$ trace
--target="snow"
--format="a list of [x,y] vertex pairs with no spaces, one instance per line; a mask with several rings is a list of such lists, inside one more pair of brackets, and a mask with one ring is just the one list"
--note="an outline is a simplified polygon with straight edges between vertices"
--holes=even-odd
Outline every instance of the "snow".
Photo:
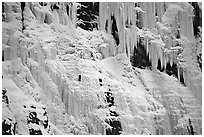
[[[176,15],[182,10],[172,11],[172,4],[165,12],[164,3],[140,3],[140,7],[135,8],[133,3],[100,3],[99,14],[99,22],[100,30],[95,30],[90,32],[77,27],[76,10],[79,3],[59,3],[60,10],[51,11],[49,7],[49,2],[47,6],[42,6],[38,3],[27,3],[23,14],[24,18],[25,30],[22,31],[21,20],[13,11],[12,4],[16,8],[17,14],[20,15],[19,3],[6,3],[6,21],[2,23],[3,37],[2,39],[5,61],[2,62],[2,87],[7,89],[7,95],[9,99],[9,104],[3,103],[2,109],[3,113],[2,120],[4,119],[13,126],[16,121],[17,125],[16,134],[30,134],[30,129],[40,130],[43,135],[52,134],[106,134],[106,128],[113,129],[113,127],[105,121],[114,119],[121,123],[122,131],[121,135],[128,134],[146,135],[153,134],[187,134],[188,119],[190,118],[195,131],[201,135],[202,116],[201,99],[202,80],[201,73],[195,64],[195,54],[192,49],[194,43],[189,41],[193,39],[192,24],[192,17],[188,17],[188,22],[181,22],[182,26],[181,31],[182,37],[177,41],[171,27],[163,23],[161,18],[164,13],[163,21],[170,23],[176,23],[168,20],[171,14]],[[152,70],[135,68],[131,64],[130,59],[134,52],[134,47],[142,46],[137,42],[144,37],[144,47],[152,65]],[[177,54],[181,54],[181,60],[178,69],[179,74],[183,76],[186,87],[177,79],[157,70],[157,63],[160,58],[161,66],[165,68],[169,61],[171,65],[179,60]],[[119,33],[120,44],[117,45],[111,33],[111,15],[114,15]],[[173,5],[173,7],[177,9],[181,7],[185,11],[181,14],[191,14],[192,7],[187,4]],[[142,29],[139,29],[136,25],[136,10],[142,11]],[[32,122],[28,124],[28,118],[31,112],[35,112],[40,122],[37,124]],[[160,21],[156,23],[155,12],[156,6],[160,7],[158,14]],[[111,103],[107,101],[107,92],[115,100]],[[46,129],[42,123],[48,119],[48,126]],[[66,14],[66,5],[69,5],[69,15]],[[186,20],[187,16],[181,16],[181,21]],[[181,45],[177,46],[176,42],[180,40]],[[108,21],[107,31],[105,28],[106,21]],[[114,111],[118,116],[109,114]],[[190,26],[187,30],[183,28]],[[43,114],[47,112],[47,117]],[[79,74],[81,78],[79,81]]]
[[[199,127],[198,123],[201,123],[201,115],[198,113],[202,111],[200,105],[199,101],[194,99],[192,94],[187,88],[180,84],[179,84],[178,80],[165,74],[163,74],[159,72],[153,73],[148,70],[143,71],[139,70],[141,73],[141,77],[145,80],[144,82],[149,89],[150,93],[160,101],[170,113],[177,113],[177,118],[185,121],[186,123],[188,118],[189,118],[193,119],[195,126],[195,127]],[[180,115],[176,112],[174,112],[178,110],[180,110]],[[179,125],[174,125],[172,126],[179,127],[180,123],[177,124]],[[149,76],[148,80],[145,78]],[[182,108],[184,112],[182,114]],[[172,130],[171,132],[176,132]],[[177,108],[181,107],[180,108],[180,109]],[[167,85],[165,84],[168,83]]]

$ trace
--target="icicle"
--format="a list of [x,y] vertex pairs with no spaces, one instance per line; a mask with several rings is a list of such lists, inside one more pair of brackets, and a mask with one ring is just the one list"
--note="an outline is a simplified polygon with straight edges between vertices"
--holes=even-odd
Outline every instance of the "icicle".
[[185,85],[187,85],[187,81],[186,72],[185,68],[183,68],[183,77]]
[[157,59],[160,60],[161,66],[162,69],[163,65],[163,59],[162,61],[163,57],[162,59],[163,53],[161,46],[162,45],[158,45],[156,46],[157,52]]
[[180,80],[180,67],[179,66],[177,68],[178,76],[179,82]]
[[188,33],[188,38],[193,39],[194,38],[194,34],[193,23],[193,8],[191,5],[190,8],[188,10],[188,31],[187,35]]
[[151,62],[152,58],[152,47],[151,42],[149,46],[148,44],[148,48],[149,52],[148,50],[149,55],[149,59]]
[[108,7],[108,29],[107,30],[109,31],[107,31],[110,35],[111,33],[112,27],[111,14],[111,8],[113,7],[109,6]]
[[148,12],[147,14],[148,10],[147,12],[148,9],[146,4],[144,2],[142,5],[144,8],[145,12],[143,14],[143,18],[142,16],[143,22],[143,26],[144,28],[148,28],[148,18],[147,20],[148,17],[147,16]]
[[166,64],[164,62],[164,56],[165,54],[163,48],[162,51],[162,57],[161,62],[163,69]]
[[170,53],[169,55],[170,61],[170,65],[172,68],[173,64],[173,53]]
[[145,41],[146,45],[146,53],[148,57],[149,51],[149,42],[147,37],[145,37],[146,43]]
[[152,66],[153,70],[156,70],[157,69],[158,61],[157,50],[155,46],[156,46],[154,41],[151,46],[152,46],[152,53],[153,51],[152,55],[152,59],[153,57],[152,62],[153,62]]
[[164,53],[164,70],[166,70],[167,61],[166,57],[166,53]]
[[186,79],[186,85],[188,88],[189,90],[190,88],[190,79],[189,81],[190,77],[189,73],[188,68],[185,68],[185,73],[186,77],[185,75]]

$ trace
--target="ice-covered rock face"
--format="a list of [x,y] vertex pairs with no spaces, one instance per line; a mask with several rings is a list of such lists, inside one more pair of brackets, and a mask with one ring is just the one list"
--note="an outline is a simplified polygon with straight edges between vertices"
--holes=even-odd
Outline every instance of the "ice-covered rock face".
[[[197,48],[192,48],[189,39],[192,35],[176,37],[176,33],[174,33],[175,26],[169,28],[168,23],[172,25],[172,22],[168,22],[170,9],[166,10],[166,6],[172,4],[160,3],[139,3],[139,5],[134,3],[99,3],[99,22],[100,30],[87,31],[77,27],[77,10],[80,6],[79,3],[43,2],[37,3],[25,2],[17,3],[4,3],[2,29],[2,90],[8,91],[2,95],[2,134],[28,134],[37,135],[41,134],[45,135],[50,134],[72,134],[76,135],[93,134],[109,134],[113,135],[126,134],[189,134],[202,134],[201,99],[201,72],[197,69],[196,64],[195,56],[198,52]],[[172,73],[175,64],[177,64],[178,74],[179,78],[183,80],[187,88],[173,77],[157,71],[158,66],[167,72]],[[134,53],[136,49],[136,61],[138,66],[145,64],[152,67],[152,70],[135,68],[131,64],[130,59]],[[180,7],[190,12],[190,6],[181,3]],[[157,14],[160,22],[156,22],[157,18],[153,15],[157,6]],[[145,63],[139,62],[138,57],[145,57]],[[142,29],[137,28],[138,20],[142,20],[139,24],[144,28]],[[167,24],[161,22],[165,17]],[[184,26],[189,25],[183,22]],[[173,15],[177,16],[177,12]],[[186,15],[186,11],[182,13]],[[190,17],[188,21],[192,21]],[[138,55],[138,52],[143,55]]]
[[[194,95],[198,97],[201,102],[201,98],[197,95],[201,93],[201,83],[198,84],[194,79],[201,80],[201,72],[198,66],[199,64],[201,68],[200,61],[200,54],[193,52],[197,50],[197,48],[192,48],[200,45],[195,38],[194,33],[194,27],[197,26],[196,21],[193,26],[193,11],[194,9],[192,5],[195,5],[195,3],[164,3],[139,3],[135,5],[134,3],[122,3],[99,3],[99,21],[100,29],[106,31],[106,32],[115,36],[113,33],[118,30],[119,45],[110,44],[112,51],[117,54],[122,52],[127,54],[128,58],[136,58],[134,62],[141,56],[133,54],[138,51],[140,55],[140,49],[144,48],[146,52],[146,56],[142,55],[146,58],[149,57],[149,60],[142,59],[141,63],[135,63],[135,66],[144,67],[140,65],[149,66],[150,61],[152,70],[156,70],[159,66],[160,70],[165,71],[171,75],[172,73],[177,76],[179,80],[183,83],[192,91]],[[135,21],[139,18],[141,22],[140,24],[144,29],[137,29],[138,25]],[[107,54],[107,45],[103,45],[103,49],[102,52]],[[197,10],[196,17],[199,17],[198,8]],[[198,60],[194,63],[190,62],[193,60]],[[141,14],[136,14],[137,11]],[[196,73],[196,76],[191,75]],[[145,44],[140,44],[141,42]],[[190,56],[185,56],[187,54]],[[179,71],[184,70],[186,71]]]

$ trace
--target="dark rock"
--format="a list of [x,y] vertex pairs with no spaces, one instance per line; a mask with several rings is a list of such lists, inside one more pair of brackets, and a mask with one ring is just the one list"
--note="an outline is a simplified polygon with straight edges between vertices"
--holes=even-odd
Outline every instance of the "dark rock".
[[77,25],[83,29],[87,30],[91,30],[92,32],[93,28],[98,28],[98,24],[97,21],[96,21],[99,14],[99,3],[97,2],[79,2],[81,5],[79,9],[77,11],[77,17],[80,21],[81,19],[81,23],[80,23]]
[[30,135],[43,135],[41,130],[34,130],[32,127],[30,130],[29,128]]
[[37,118],[37,113],[35,112],[30,112],[29,115],[28,119],[28,123],[34,123],[39,125],[40,120],[41,119]]
[[7,95],[6,94],[7,90],[4,88],[2,91],[2,102],[5,102],[3,103],[9,104],[9,100]]
[[140,38],[138,43],[137,46],[138,44],[137,49],[135,46],[134,49],[134,53],[132,57],[131,58],[131,62],[134,67],[142,68],[142,69],[147,67],[151,67],[151,62],[149,61],[149,57],[146,53],[146,51],[144,47],[144,43],[142,42],[142,38]]
[[81,75],[79,75],[78,80],[79,81],[81,81]]
[[16,131],[16,125],[17,123],[12,121],[12,119],[8,119],[6,120],[4,119],[2,123],[2,135],[15,135]]
[[114,106],[114,97],[113,97],[111,92],[104,92],[106,98],[105,99],[108,104],[109,107]]
[[99,78],[100,86],[102,86],[102,80],[103,79]]
[[106,119],[106,121],[105,122],[109,124],[112,128],[113,129],[107,128],[106,131],[106,135],[117,135],[121,134],[122,129],[121,124],[122,123],[118,120],[114,119]]

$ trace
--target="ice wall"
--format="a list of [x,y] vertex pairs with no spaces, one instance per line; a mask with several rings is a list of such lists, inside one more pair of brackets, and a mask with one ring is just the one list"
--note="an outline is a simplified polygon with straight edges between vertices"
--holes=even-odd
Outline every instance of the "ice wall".
[[189,39],[191,40],[194,39],[194,35],[193,24],[193,19],[194,13],[192,5],[191,5],[188,3],[181,3],[182,8],[183,6],[184,11],[180,13],[182,14],[178,15],[180,16],[180,24],[181,28],[180,31],[181,35],[185,36]]
[[[25,30],[22,30],[20,3],[10,4],[6,2],[6,22],[3,22],[3,54],[4,60],[11,60],[13,64],[9,65],[12,71],[8,73],[10,79],[14,81],[14,87],[18,86],[23,91],[36,101],[41,100],[44,105],[45,102],[51,128],[54,134],[67,134],[71,133],[76,134],[107,134],[106,130],[110,125],[107,124],[105,115],[109,113],[108,120],[112,118],[118,120],[117,117],[111,117],[110,110],[115,110],[103,102],[105,94],[104,92],[108,91],[108,83],[111,84],[112,95],[115,99],[115,103],[119,110],[121,118],[122,127],[124,134],[151,134],[170,134],[170,130],[168,118],[168,115],[163,109],[161,115],[153,116],[152,110],[151,101],[149,103],[141,94],[146,92],[146,90],[122,88],[123,82],[118,82],[119,78],[114,76],[115,70],[120,70],[119,73],[123,79],[127,79],[128,83],[135,86],[142,82],[135,83],[130,64],[124,63],[123,60],[127,54],[127,61],[132,55],[135,47],[139,46],[138,41],[142,39],[144,47],[154,70],[156,70],[158,65],[158,60],[161,60],[161,66],[165,68],[167,63],[173,64],[178,62],[177,56],[183,48],[189,48],[185,53],[186,57],[190,54],[191,46],[187,43],[181,43],[182,46],[175,46],[177,41],[169,28],[162,23],[161,15],[165,12],[165,4],[151,3],[142,3],[141,7],[138,7],[136,12],[134,3],[104,3],[100,4],[101,15],[100,16],[100,23],[102,30],[107,31],[109,34],[102,33],[93,45],[85,45],[78,36],[76,41],[69,37],[75,30],[75,16],[77,4],[63,3],[57,4],[60,8],[59,10],[55,9],[52,11],[49,7],[49,3],[41,5],[37,3],[27,3],[24,12],[24,20]],[[183,75],[185,83],[190,90],[195,90],[195,95],[200,98],[202,85],[200,85],[200,72],[191,72],[195,68],[188,69],[187,66],[182,65],[178,67],[179,75]],[[97,47],[104,59],[114,55],[118,62],[128,67],[121,70],[120,66],[116,69],[112,61],[106,64],[107,69],[114,68],[114,71],[107,70],[98,67],[92,60],[96,54],[92,51],[91,47]],[[47,119],[41,115],[45,112],[40,104],[35,104],[36,110],[32,108],[32,104],[27,103],[25,112],[29,117],[29,111],[38,113],[36,117],[42,121]],[[118,48],[111,35],[112,28],[112,21],[111,16],[114,16],[118,30],[120,43]],[[166,129],[156,130],[155,131],[153,117],[159,118],[162,117],[163,121],[160,124],[166,124]],[[142,30],[137,27],[136,22],[137,18],[135,16],[138,9],[142,14],[143,26]],[[158,11],[159,19],[160,23],[158,23],[153,15],[155,14],[155,6],[162,7],[161,11]],[[105,84],[105,88],[99,88],[98,76],[104,77]],[[92,44],[94,35],[91,35],[86,38],[88,44]],[[125,94],[124,90],[132,93],[132,91],[137,91],[132,98]],[[69,17],[65,12],[67,4],[69,7]],[[43,125],[30,127],[33,129],[43,128]],[[78,74],[82,75],[81,83],[78,79]],[[15,123],[15,119],[11,116],[14,122],[7,122],[11,125]],[[149,19],[153,19],[153,24],[149,23]],[[158,108],[162,108],[159,103],[156,103]],[[100,61],[107,63],[109,59]],[[121,55],[116,56],[118,53],[126,53]],[[97,63],[100,58],[95,58]],[[42,98],[37,94],[42,93]],[[63,48],[63,54],[59,53]],[[139,127],[145,123],[145,127]],[[19,60],[14,60],[19,56]],[[177,120],[172,120],[175,124]],[[22,133],[29,134],[27,131]],[[127,87],[131,87],[127,83]],[[137,127],[136,131],[133,127]],[[186,36],[191,38],[191,35]],[[50,3],[54,5],[57,3]],[[100,44],[101,38],[103,40]],[[188,30],[189,33],[193,32]]]
[[[112,26],[112,22],[111,17],[114,17],[116,21],[116,25],[119,33],[118,32],[119,42],[120,43],[119,46],[117,48],[117,53],[123,53],[123,52],[127,53],[128,56],[130,56],[130,50],[134,45],[136,40],[136,36],[134,26],[136,25],[136,21],[135,12],[137,12],[133,9],[134,7],[134,3],[100,3],[99,6],[99,23],[100,29],[106,31],[111,34]],[[126,24],[129,27],[131,23],[133,26],[133,30],[130,29],[130,28],[126,28]],[[111,45],[109,46],[113,46],[115,45]]]
[[[99,116],[95,113],[91,113],[97,102],[95,94],[93,96],[90,91],[88,94],[93,97],[89,100],[84,97],[80,90],[76,91],[68,87],[71,85],[80,86],[69,80],[66,75],[66,70],[62,64],[57,60],[57,48],[56,35],[54,38],[50,37],[46,39],[47,37],[43,38],[44,35],[39,35],[42,34],[48,35],[53,34],[52,30],[50,26],[53,26],[53,30],[57,32],[63,31],[70,36],[69,34],[73,32],[75,28],[68,16],[70,23],[66,25],[66,21],[64,22],[63,12],[54,10],[54,12],[50,11],[54,20],[50,24],[48,23],[51,19],[46,20],[45,13],[41,10],[48,7],[42,7],[37,3],[26,3],[24,14],[25,19],[24,20],[25,28],[26,32],[22,36],[17,35],[16,42],[14,38],[7,42],[5,38],[5,46],[13,46],[14,48],[18,48],[18,50],[12,50],[12,52],[7,52],[7,50],[4,50],[3,54],[5,60],[12,60],[19,57],[17,64],[21,64],[27,67],[33,78],[39,85],[43,92],[46,98],[47,99],[41,99],[46,102],[47,106],[47,111],[49,115],[50,121],[54,126],[50,126],[53,128],[59,128],[62,130],[56,129],[56,134],[88,134],[105,134],[105,126]],[[19,32],[14,28],[8,36],[12,38],[15,33],[19,34]],[[18,81],[20,78],[16,78],[15,82],[16,82],[18,86],[24,85],[24,81]],[[72,20],[76,20],[75,15],[76,12],[72,11],[71,15]],[[4,29],[5,34],[8,34],[7,25],[5,22]],[[41,32],[44,27],[43,33],[38,33],[36,27],[37,25]],[[76,119],[80,119],[86,117],[88,119],[83,121],[84,123],[80,120],[73,120]],[[69,122],[70,116],[74,117],[70,124]],[[76,9],[76,4],[73,4],[73,9]],[[65,31],[63,29],[67,27],[69,29]],[[7,3],[8,7],[13,5]],[[10,21],[12,26],[14,21]],[[50,25],[49,28],[45,25],[47,24]],[[22,78],[23,80],[27,80],[27,78]],[[62,28],[61,31],[58,27],[62,27]],[[33,130],[30,134],[34,134]],[[46,43],[41,43],[42,40]],[[70,130],[65,130],[66,127]],[[4,35],[6,39],[7,35]],[[20,43],[17,46],[16,43]],[[38,134],[41,134],[40,130]],[[15,24],[14,26],[18,28]],[[65,126],[70,126],[69,128]],[[34,39],[29,38],[33,37]]]
[[[126,53],[128,57],[132,56],[134,47],[137,47],[137,43],[140,35],[138,31],[136,23],[137,17],[137,11],[142,12],[141,17],[142,27],[148,29],[153,29],[157,28],[160,34],[165,33],[161,26],[156,24],[156,17],[159,22],[165,25],[171,25],[172,29],[168,27],[164,26],[170,33],[166,35],[170,41],[165,41],[166,38],[162,37],[162,41],[165,43],[167,48],[175,47],[175,44],[171,37],[172,36],[167,36],[171,33],[176,33],[179,29],[178,23],[180,26],[180,35],[186,36],[191,39],[193,38],[193,34],[192,13],[192,7],[190,4],[186,3],[173,4],[169,3],[139,3],[139,7],[135,7],[135,3],[127,3],[99,3],[99,21],[100,29],[105,31],[110,34],[112,33],[112,24],[113,20],[110,18],[114,17],[116,21],[116,25],[118,29],[119,43],[120,43],[117,49],[117,53]],[[153,47],[157,47],[156,43]],[[108,45],[111,46],[116,46],[114,45]],[[154,58],[150,57],[152,60]],[[157,10],[155,9],[157,6]],[[147,53],[149,52],[147,49]],[[155,63],[151,64],[154,65]],[[140,10],[137,9],[140,8]],[[152,36],[147,36],[150,37]]]
[[[166,3],[157,2],[145,3],[141,2],[135,5],[135,3],[122,2],[120,3],[99,3],[99,22],[100,30],[106,31],[107,33],[112,34],[113,21],[111,17],[115,18],[118,31],[119,45],[117,46],[113,44],[105,47],[107,48],[116,46],[116,51],[111,52],[122,53],[126,53],[130,59],[133,55],[135,46],[137,49],[139,39],[142,39],[144,47],[151,63],[153,70],[157,70],[159,60],[161,63],[161,68],[165,70],[168,64],[172,65],[177,64],[178,66],[183,68],[183,70],[188,69],[185,73],[179,72],[182,77],[185,77],[184,82],[188,87],[199,87],[193,82],[188,82],[189,77],[190,75],[186,72],[193,71],[183,65],[179,65],[179,55],[184,51],[192,50],[190,47],[194,45],[189,41],[195,41],[193,26],[193,15],[194,17],[193,6],[189,3],[182,2],[180,3],[176,3],[170,2]],[[195,94],[200,93],[201,89],[191,88]],[[140,30],[137,25],[138,18],[143,29]],[[186,58],[186,62],[192,59]],[[185,39],[189,39],[187,43]]]
[[[136,23],[138,19],[137,14],[138,16],[137,12],[141,12],[141,21],[142,27],[151,29],[155,28],[156,23],[155,14],[155,3],[140,3],[140,7],[135,7],[135,3],[127,2],[122,2],[120,3],[100,3],[99,6],[99,23],[100,29],[105,31],[110,34],[111,34],[112,29],[113,25],[112,26],[113,20],[110,18],[114,17],[116,21],[116,25],[118,30],[119,43],[120,43],[118,47],[117,48],[117,53],[126,53],[129,58],[133,53],[133,50],[136,45],[137,47],[138,36],[137,27]],[[111,45],[109,46],[113,46],[115,45]]]

